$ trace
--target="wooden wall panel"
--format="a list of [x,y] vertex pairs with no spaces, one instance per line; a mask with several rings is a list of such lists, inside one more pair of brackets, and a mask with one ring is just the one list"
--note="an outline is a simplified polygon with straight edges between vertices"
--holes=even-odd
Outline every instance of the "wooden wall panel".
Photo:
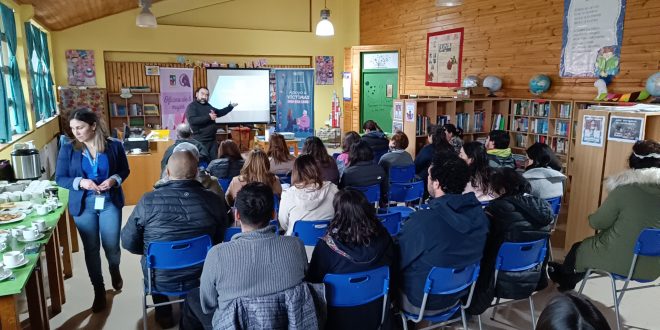
[[[542,96],[546,98],[561,99],[591,99],[595,96],[594,79],[560,79],[558,75],[561,52],[564,6],[564,0],[466,0],[464,5],[453,8],[437,8],[432,0],[360,0],[360,44],[367,45],[398,44],[402,49],[401,67],[406,73],[404,81],[400,81],[401,94],[436,95],[453,95],[449,88],[424,86],[427,33],[461,27],[465,29],[463,56],[463,75],[478,75],[482,78],[489,74],[502,77],[505,94],[509,97],[530,97],[528,81],[535,74],[542,73],[550,76],[553,84],[549,92]],[[660,14],[660,0],[628,0],[625,16],[621,62],[621,71],[610,86],[610,90],[619,93],[640,91],[649,75],[660,70],[660,30],[657,25]]]

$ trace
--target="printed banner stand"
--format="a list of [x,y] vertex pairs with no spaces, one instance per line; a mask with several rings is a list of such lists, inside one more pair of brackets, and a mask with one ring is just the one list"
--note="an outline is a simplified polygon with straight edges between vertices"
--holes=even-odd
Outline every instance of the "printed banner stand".
[[303,140],[307,137],[314,135],[314,86],[315,80],[314,73],[314,69],[275,69],[277,101],[277,119],[276,132],[292,132],[296,138]]
[[170,68],[160,67],[160,96],[161,112],[162,128],[170,130],[170,138],[175,140],[176,134],[175,130],[177,125],[185,121],[185,112],[187,107],[193,100],[193,89],[192,85],[194,68]]

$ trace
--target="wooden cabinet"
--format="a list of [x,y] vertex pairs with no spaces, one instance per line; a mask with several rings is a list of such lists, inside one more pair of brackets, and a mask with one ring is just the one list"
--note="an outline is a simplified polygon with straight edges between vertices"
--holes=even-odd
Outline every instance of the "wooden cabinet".
[[119,93],[108,93],[109,117],[109,127],[111,130],[115,128],[122,131],[124,126],[139,127],[143,128],[147,131],[153,128],[157,128],[161,126],[161,119],[159,93],[132,93],[131,98],[122,98]]

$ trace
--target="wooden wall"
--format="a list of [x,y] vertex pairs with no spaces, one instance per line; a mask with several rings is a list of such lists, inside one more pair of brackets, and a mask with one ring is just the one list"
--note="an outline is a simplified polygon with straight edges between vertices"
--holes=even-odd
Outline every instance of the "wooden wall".
[[[400,44],[404,51],[401,66],[405,66],[405,80],[399,83],[403,87],[402,94],[437,95],[449,95],[449,88],[424,86],[426,46],[426,33],[462,27],[466,30],[463,53],[463,75],[478,75],[482,78],[489,74],[502,77],[506,97],[531,97],[527,86],[530,78],[535,74],[542,73],[551,76],[553,86],[543,97],[559,99],[593,99],[597,91],[593,86],[594,79],[562,79],[558,77],[561,52],[564,5],[564,0],[466,0],[464,5],[453,8],[436,8],[433,0],[360,0],[360,45]],[[610,86],[610,90],[619,93],[640,91],[649,75],[660,70],[660,0],[627,0],[621,56],[621,71]]]

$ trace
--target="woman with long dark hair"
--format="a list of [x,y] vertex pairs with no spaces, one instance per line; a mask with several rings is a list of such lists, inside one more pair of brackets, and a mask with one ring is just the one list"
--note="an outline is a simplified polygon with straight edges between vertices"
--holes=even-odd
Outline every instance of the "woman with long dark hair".
[[344,134],[342,144],[342,152],[337,156],[336,161],[340,176],[344,173],[345,168],[349,166],[349,155],[350,147],[361,139],[360,135],[354,131],[349,131]]
[[446,138],[449,143],[454,149],[457,154],[460,150],[463,144],[463,129],[457,127],[450,123],[448,123],[443,125],[446,132]]
[[309,154],[314,158],[321,171],[321,174],[324,181],[329,181],[335,184],[339,184],[339,171],[336,163],[333,158],[329,155],[327,150],[321,139],[315,136],[310,136],[305,139],[302,150],[302,154]]
[[[333,203],[335,214],[328,228],[327,234],[319,240],[313,252],[307,278],[310,282],[321,283],[326,274],[340,274],[358,272],[370,270],[384,266],[392,267],[395,262],[395,248],[391,237],[376,216],[376,212],[372,204],[370,204],[362,193],[356,190],[347,189],[338,192],[335,196]],[[337,308],[329,307],[326,329],[378,329],[381,322],[382,300],[378,299],[370,303],[354,307]],[[395,269],[390,268],[390,275],[394,274]],[[389,318],[385,316],[386,322]]]
[[380,184],[381,196],[380,200],[382,204],[386,203],[388,194],[388,186],[387,177],[384,169],[373,162],[374,155],[366,142],[362,140],[352,146],[349,154],[350,166],[344,171],[339,184],[339,188],[352,187],[365,187]]
[[470,180],[467,185],[464,192],[465,193],[473,192],[479,201],[489,201],[497,197],[497,195],[491,188],[489,178],[492,170],[488,165],[488,161],[485,146],[479,142],[473,141],[465,144],[461,147],[459,157],[467,162],[470,175]]
[[94,299],[91,310],[96,313],[106,308],[106,292],[101,267],[100,248],[102,244],[109,265],[112,285],[115,290],[121,290],[124,284],[119,271],[120,257],[120,230],[124,197],[121,185],[127,178],[130,172],[125,151],[121,142],[108,137],[107,128],[97,114],[88,109],[79,109],[69,115],[69,124],[74,136],[73,140],[62,145],[57,160],[55,177],[58,185],[70,191],[68,209],[74,219],[83,243],[86,265],[94,290]]
[[526,150],[528,159],[527,166],[523,175],[529,182],[532,188],[532,194],[538,197],[545,199],[563,196],[563,182],[567,179],[565,175],[561,173],[562,166],[555,154],[549,146],[543,143],[535,143]]
[[270,135],[269,148],[267,153],[270,163],[270,171],[278,175],[283,175],[291,173],[295,158],[290,154],[289,149],[282,134],[274,133]]
[[218,152],[218,159],[212,160],[206,169],[209,173],[217,178],[232,178],[240,174],[240,171],[245,162],[241,155],[238,145],[232,140],[228,139],[221,142]]
[[383,131],[380,127],[375,121],[371,120],[366,120],[362,126],[364,133],[362,140],[367,142],[369,146],[374,154],[374,158],[377,163],[384,154],[388,151],[389,141],[387,137]]

